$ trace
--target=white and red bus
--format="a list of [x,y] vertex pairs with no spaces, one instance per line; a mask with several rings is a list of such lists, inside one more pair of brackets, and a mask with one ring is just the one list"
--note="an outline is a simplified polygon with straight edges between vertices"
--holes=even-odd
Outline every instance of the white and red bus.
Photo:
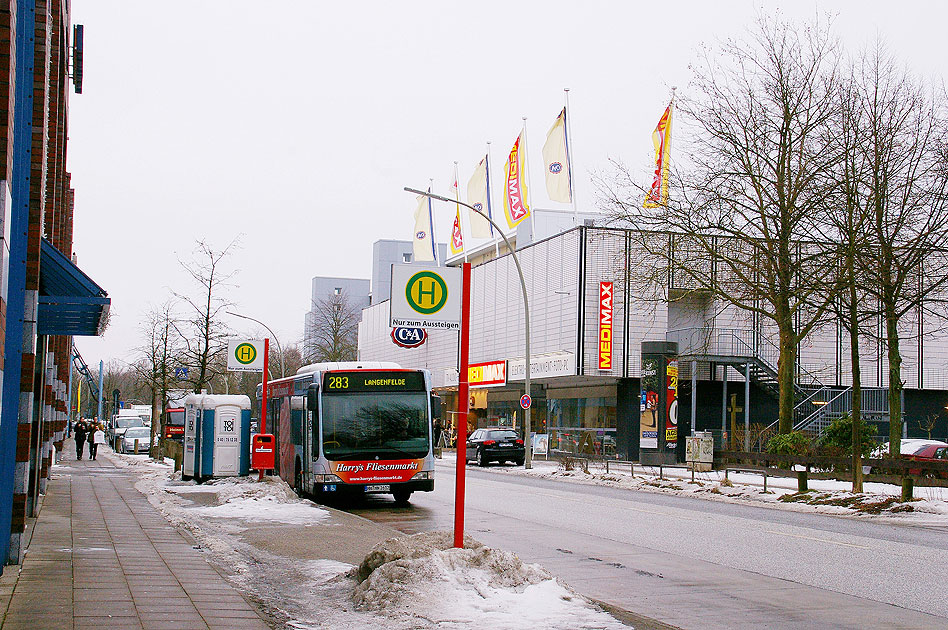
[[[412,492],[434,490],[430,374],[425,370],[404,369],[394,363],[370,362],[316,363],[300,368],[296,375],[268,382],[266,431],[275,435],[278,448],[275,465],[280,476],[299,492],[326,498],[343,495],[392,494],[397,502],[407,502]],[[262,386],[258,385],[253,417],[259,418]]]

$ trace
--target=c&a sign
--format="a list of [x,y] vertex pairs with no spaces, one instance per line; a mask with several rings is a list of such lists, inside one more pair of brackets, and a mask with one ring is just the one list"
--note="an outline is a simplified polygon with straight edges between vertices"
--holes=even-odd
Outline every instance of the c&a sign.
[[599,303],[598,368],[602,370],[611,370],[613,353],[613,321],[614,303],[613,294],[614,282],[599,282]]
[[391,332],[391,336],[394,343],[398,346],[405,348],[415,348],[424,344],[428,337],[427,332],[423,328],[407,327],[394,327]]

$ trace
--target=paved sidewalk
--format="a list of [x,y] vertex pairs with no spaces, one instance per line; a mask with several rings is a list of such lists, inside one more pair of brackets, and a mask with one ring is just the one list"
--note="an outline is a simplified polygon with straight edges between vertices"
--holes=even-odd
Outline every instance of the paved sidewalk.
[[0,582],[0,605],[4,613],[0,627],[4,630],[160,629],[165,630],[270,630],[263,618],[206,560],[186,534],[173,527],[133,485],[134,478],[114,466],[106,457],[76,461],[74,443],[68,439],[60,466],[54,469],[26,556],[18,574],[16,566],[6,566]]

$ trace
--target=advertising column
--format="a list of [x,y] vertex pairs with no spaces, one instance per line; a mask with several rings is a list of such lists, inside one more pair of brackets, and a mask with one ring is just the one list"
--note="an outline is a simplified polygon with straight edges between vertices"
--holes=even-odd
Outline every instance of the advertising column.
[[640,410],[640,463],[648,465],[677,463],[675,452],[677,444],[677,391],[678,373],[676,357],[677,353],[677,344],[673,342],[647,341],[641,344],[641,387]]

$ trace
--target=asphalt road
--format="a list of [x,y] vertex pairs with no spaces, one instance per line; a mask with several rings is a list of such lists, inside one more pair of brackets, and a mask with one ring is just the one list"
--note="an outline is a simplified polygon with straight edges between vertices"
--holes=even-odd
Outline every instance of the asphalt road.
[[[795,628],[877,628],[948,629],[948,529],[897,525],[867,520],[801,513],[777,509],[525,477],[467,467],[466,531],[486,544],[514,551],[527,561],[541,563],[581,593],[621,609],[686,629]],[[414,493],[411,507],[397,507],[387,498],[374,499],[349,511],[408,533],[454,527],[454,461],[438,461],[435,493]]]

